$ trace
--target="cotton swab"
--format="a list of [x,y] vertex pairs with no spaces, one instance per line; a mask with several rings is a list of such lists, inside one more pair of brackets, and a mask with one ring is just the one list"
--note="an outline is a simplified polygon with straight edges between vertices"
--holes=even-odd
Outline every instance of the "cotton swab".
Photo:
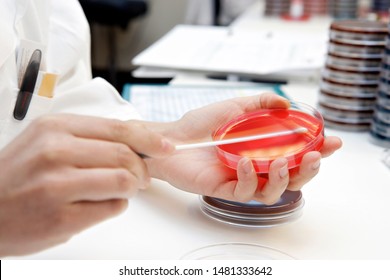
[[256,140],[269,138],[283,136],[291,134],[304,133],[308,132],[307,128],[303,127],[298,127],[298,128],[291,130],[280,131],[264,134],[260,134],[242,137],[227,139],[214,141],[194,143],[188,144],[176,145],[176,150],[180,150],[200,148],[207,147],[223,145],[236,143],[245,142]]

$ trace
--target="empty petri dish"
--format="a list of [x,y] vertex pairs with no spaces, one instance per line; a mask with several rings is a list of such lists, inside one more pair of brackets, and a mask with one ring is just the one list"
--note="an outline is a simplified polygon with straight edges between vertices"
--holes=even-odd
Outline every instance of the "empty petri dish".
[[256,244],[246,243],[233,242],[229,243],[222,243],[205,246],[194,250],[189,252],[180,258],[182,260],[294,260],[295,258],[288,254],[276,249],[269,247]]
[[322,116],[316,109],[302,103],[292,103],[290,109],[264,109],[241,115],[233,119],[216,130],[212,136],[214,140],[220,140],[253,135],[279,132],[297,129],[299,127],[304,127],[308,131],[304,133],[293,133],[286,135],[232,144],[220,145],[216,147],[217,155],[224,164],[232,169],[236,169],[239,161],[243,156],[251,159],[257,173],[268,173],[271,162],[275,159],[281,157],[285,157],[288,161],[288,169],[296,168],[300,163],[304,154],[310,151],[320,150],[324,140],[323,128],[324,128]]

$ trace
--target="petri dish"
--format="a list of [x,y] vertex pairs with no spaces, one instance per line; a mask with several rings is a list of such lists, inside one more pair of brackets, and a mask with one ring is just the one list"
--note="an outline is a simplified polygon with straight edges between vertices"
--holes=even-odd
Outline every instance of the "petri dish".
[[379,59],[382,58],[384,50],[383,46],[361,46],[355,45],[336,42],[330,40],[328,46],[328,53],[344,57],[348,57],[369,58],[375,58]]
[[237,169],[238,162],[243,156],[251,159],[257,173],[268,173],[271,162],[275,159],[281,157],[285,157],[288,161],[288,169],[296,168],[300,163],[304,154],[310,151],[317,151],[321,149],[324,139],[324,125],[322,115],[314,108],[306,104],[292,102],[290,109],[264,109],[238,116],[220,127],[212,135],[213,140],[220,140],[239,137],[290,130],[300,127],[305,127],[308,131],[304,133],[296,133],[275,137],[232,144],[222,145],[216,146],[217,157],[227,166],[233,169]]
[[390,71],[387,67],[387,69],[383,67],[380,73],[380,79],[383,79],[386,85],[386,80],[387,82],[390,78]]
[[342,70],[328,66],[326,66],[322,71],[322,77],[330,81],[334,81],[339,83],[348,84],[355,83],[353,84],[362,85],[370,84],[373,85],[378,85],[379,81],[380,71],[360,71]]
[[389,47],[386,47],[384,54],[382,58],[383,59],[383,63],[386,65],[389,65],[390,63],[390,51]]
[[257,228],[272,227],[290,223],[297,220],[302,215],[302,211],[304,204],[304,200],[300,191],[285,191],[280,198],[279,201],[272,205],[268,205],[255,201],[251,201],[247,203],[243,203],[231,201],[205,196],[200,196],[201,204],[201,211],[207,216],[212,219],[225,224],[249,228]]
[[350,123],[367,123],[371,122],[374,113],[373,109],[359,111],[355,110],[351,110],[341,109],[336,108],[330,104],[330,106],[326,104],[319,102],[317,108],[318,106],[318,110],[322,113],[322,115],[326,116],[326,119],[336,121]]
[[345,57],[333,54],[328,53],[326,64],[327,65],[339,69],[353,71],[366,71],[370,70],[375,71],[380,71],[380,69],[382,62],[382,58],[371,58]]
[[381,134],[379,134],[374,131],[376,129],[371,128],[370,133],[370,139],[369,137],[370,142],[378,146],[380,146],[386,148],[390,148],[390,137],[387,137]]
[[369,84],[363,85],[348,83],[341,83],[328,78],[323,77],[321,81],[320,89],[331,94],[343,97],[369,98],[375,98],[378,90],[378,85],[374,84]]
[[[236,169],[240,158],[245,157],[250,158],[259,177],[267,177],[270,165],[273,160],[280,157],[285,157],[288,161],[288,169],[297,168],[301,162],[303,155],[310,151],[317,151],[321,149],[324,139],[324,122],[321,114],[315,108],[303,103],[292,102],[289,109],[264,109],[241,115],[224,124],[215,131],[212,136],[214,140],[223,140],[231,138],[293,130],[303,126],[307,131],[303,133],[295,133],[269,138],[254,140],[232,144],[220,145],[215,147],[218,158],[229,168]],[[271,227],[292,222],[301,217],[304,204],[301,192],[284,191],[278,202],[272,205],[268,205],[255,201],[251,201],[247,203],[242,203],[205,196],[200,196],[200,208],[205,215],[214,220],[230,225],[252,228]]]
[[349,123],[331,120],[327,118],[324,118],[325,123],[326,127],[334,129],[343,131],[356,132],[364,132],[369,131],[370,127],[370,123],[369,122],[365,123]]
[[336,20],[331,24],[330,29],[330,39],[337,42],[341,43],[359,45],[367,46],[378,45],[385,45],[386,41],[386,37],[388,34],[388,29],[386,24],[382,22],[375,21],[359,20]]
[[273,0],[268,0],[267,2],[266,0],[264,11],[265,15],[272,16],[279,16],[283,14],[288,13],[290,8],[290,1],[286,0],[281,0],[277,1]]
[[380,106],[380,105],[378,102],[375,107],[374,115],[375,119],[376,119],[381,122],[386,124],[390,124],[390,109],[388,109],[384,107]]
[[382,107],[386,109],[390,109],[390,94],[385,93],[387,92],[379,91],[378,93],[377,100],[377,104]]
[[323,104],[336,109],[342,109],[354,111],[358,111],[373,110],[376,101],[375,96],[368,95],[366,96],[362,95],[358,97],[344,96],[337,95],[325,90],[320,90],[319,101]]
[[381,92],[387,95],[390,95],[390,80],[387,74],[390,74],[388,71],[388,69],[386,69],[381,72],[382,76],[380,77],[379,84],[379,92]]
[[214,244],[202,247],[189,252],[180,258],[182,260],[295,260],[295,258],[288,254],[276,249],[269,247],[257,244],[234,242],[224,243]]
[[375,115],[374,117],[371,124],[371,131],[376,135],[380,135],[388,139],[390,138],[390,124],[388,123],[386,123],[378,119],[377,118]]

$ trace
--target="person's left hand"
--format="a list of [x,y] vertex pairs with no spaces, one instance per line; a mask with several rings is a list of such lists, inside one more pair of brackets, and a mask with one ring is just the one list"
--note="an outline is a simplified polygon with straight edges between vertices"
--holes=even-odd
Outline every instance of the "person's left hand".
[[[241,159],[236,171],[227,167],[219,160],[213,147],[178,151],[166,158],[152,159],[146,160],[151,176],[164,180],[176,187],[186,191],[208,196],[221,198],[229,200],[245,202],[255,200],[268,204],[272,204],[276,202],[286,189],[293,190],[298,190],[318,173],[321,157],[328,156],[341,147],[342,143],[338,137],[326,137],[321,152],[308,152],[304,157],[299,169],[294,172],[289,172],[287,168],[287,161],[284,157],[276,159],[271,163],[268,179],[258,177],[250,160],[246,158]],[[238,98],[214,104],[189,112],[176,122],[165,124],[144,124],[163,134],[176,144],[203,141],[208,141],[214,130],[234,117],[244,113],[253,111],[263,108],[289,108],[289,101],[275,94],[268,93],[253,97]]]

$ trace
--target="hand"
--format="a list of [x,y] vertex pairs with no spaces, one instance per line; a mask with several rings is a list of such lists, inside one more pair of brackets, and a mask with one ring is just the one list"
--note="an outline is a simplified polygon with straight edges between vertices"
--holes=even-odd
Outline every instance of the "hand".
[[[292,172],[287,169],[287,160],[283,158],[275,159],[271,165],[268,180],[257,176],[249,159],[244,158],[239,162],[237,172],[223,165],[216,156],[215,148],[206,148],[178,151],[168,158],[147,160],[148,167],[152,176],[162,179],[183,190],[203,195],[244,202],[255,200],[268,204],[274,204],[286,189],[293,190],[299,190],[318,173],[321,157],[327,157],[342,146],[342,141],[336,137],[327,137],[320,152],[310,152],[305,155],[299,168]],[[150,125],[150,127],[171,138],[172,142],[193,142],[210,140],[210,136],[214,130],[232,118],[241,114],[263,108],[289,108],[289,101],[275,94],[267,94],[255,97],[238,98],[215,104],[187,113],[183,118],[176,122],[170,124]]]
[[122,212],[127,207],[127,201],[137,190],[148,185],[150,178],[145,163],[136,153],[142,153],[157,157],[166,155],[173,151],[173,147],[160,136],[137,124],[97,118],[68,115],[55,115],[36,120],[10,144],[0,151],[0,256],[18,255],[32,253],[66,241],[75,234],[92,225]]

